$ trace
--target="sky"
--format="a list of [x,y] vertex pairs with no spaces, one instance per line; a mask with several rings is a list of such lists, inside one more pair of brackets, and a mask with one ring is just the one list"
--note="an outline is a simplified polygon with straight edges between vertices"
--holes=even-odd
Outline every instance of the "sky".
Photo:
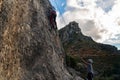
[[92,39],[96,41],[97,42],[107,44],[113,45],[120,49],[120,9],[120,0],[50,0],[51,4],[56,8],[57,14],[57,20],[56,18],[57,24],[59,29],[63,27],[69,23],[69,22],[74,21],[78,22],[82,32],[84,35],[92,37]]

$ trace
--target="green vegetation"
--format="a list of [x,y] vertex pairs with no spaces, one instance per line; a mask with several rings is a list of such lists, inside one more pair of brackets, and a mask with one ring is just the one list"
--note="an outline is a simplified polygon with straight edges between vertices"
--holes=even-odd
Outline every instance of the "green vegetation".
[[[60,37],[63,44],[64,49],[67,54],[66,60],[67,60],[66,62],[68,66],[73,68],[78,71],[80,71],[82,77],[85,78],[87,74],[86,73],[86,69],[84,65],[81,60],[81,56],[82,57],[87,60],[88,58],[92,58],[94,62],[93,66],[95,71],[95,75],[94,80],[120,80],[120,55],[117,54],[120,53],[120,51],[114,46],[106,44],[98,43],[94,41],[91,37],[86,36],[82,34],[81,29],[79,29],[79,27],[75,22],[74,28],[73,26],[73,22],[71,25],[71,23],[68,25],[62,29],[61,29],[59,33],[60,33]],[[65,38],[66,36],[66,40]]]
[[94,64],[94,68],[98,73],[95,78],[95,80],[119,80],[120,78],[120,61],[119,63],[120,59],[120,55],[110,55],[108,56],[102,56],[98,57],[100,56],[96,57],[91,57],[93,58],[95,63]]
[[66,56],[66,60],[67,66],[68,66],[75,69],[77,65],[78,62],[75,57],[74,59],[72,56],[68,55]]
[[[94,62],[93,66],[95,71],[95,75],[94,80],[119,80],[120,78],[120,61],[119,63],[120,59],[120,55],[110,55],[108,56],[93,56],[85,57],[84,59],[92,58],[94,61]],[[67,63],[68,66],[74,68],[76,70],[81,72],[82,74],[80,75],[84,78],[85,78],[87,74],[86,73],[86,69],[80,58],[81,57],[75,56],[73,56],[67,55],[66,59]]]

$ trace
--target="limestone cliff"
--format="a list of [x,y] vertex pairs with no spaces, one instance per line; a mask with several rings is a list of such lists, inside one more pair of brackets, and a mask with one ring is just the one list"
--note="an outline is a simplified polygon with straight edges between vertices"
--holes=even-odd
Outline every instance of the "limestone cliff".
[[64,56],[65,58],[64,52],[59,40],[58,33],[58,32],[52,29],[52,31],[49,31],[50,27],[51,27],[48,20],[46,12],[49,6],[50,7],[51,6],[48,0],[0,0],[0,80],[81,80],[81,78],[74,75],[74,76],[69,74],[69,73],[64,65]]

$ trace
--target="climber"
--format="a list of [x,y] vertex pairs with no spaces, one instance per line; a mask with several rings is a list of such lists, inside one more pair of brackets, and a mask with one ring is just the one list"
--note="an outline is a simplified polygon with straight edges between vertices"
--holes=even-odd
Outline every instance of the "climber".
[[50,11],[48,13],[48,17],[52,28],[55,29],[57,29],[56,18],[57,15],[54,7],[52,7],[54,6],[50,7],[48,11]]
[[93,69],[92,65],[93,61],[92,59],[88,59],[88,61],[87,62],[81,58],[81,59],[86,66],[87,68],[87,80],[93,80],[93,73],[94,75],[93,70]]

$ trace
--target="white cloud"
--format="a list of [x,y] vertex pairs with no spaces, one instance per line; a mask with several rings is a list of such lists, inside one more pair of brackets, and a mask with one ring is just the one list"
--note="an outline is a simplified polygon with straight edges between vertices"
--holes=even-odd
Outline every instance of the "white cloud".
[[116,0],[97,0],[96,2],[98,7],[101,7],[105,12],[109,12],[112,8]]
[[[70,22],[71,21],[77,21],[79,24],[81,29],[84,34],[90,36],[96,41],[106,43],[112,44],[112,42],[113,40],[116,44],[119,40],[118,38],[114,40],[112,39],[115,38],[117,34],[120,34],[120,10],[119,12],[120,6],[120,1],[118,0],[67,0],[66,12],[61,16],[58,12],[59,17],[58,15],[57,20],[57,21],[59,29]],[[82,4],[81,6],[81,1],[83,1]],[[64,21],[63,19],[64,17]]]
[[[94,20],[86,20],[86,22],[83,24],[83,26],[80,26],[83,32],[85,35],[92,36],[92,37],[94,40],[98,40],[101,39],[102,37],[101,35],[105,34],[107,32],[107,30],[103,29],[98,26],[97,26]],[[82,23],[80,23],[81,25]],[[83,27],[84,26],[84,27]]]

